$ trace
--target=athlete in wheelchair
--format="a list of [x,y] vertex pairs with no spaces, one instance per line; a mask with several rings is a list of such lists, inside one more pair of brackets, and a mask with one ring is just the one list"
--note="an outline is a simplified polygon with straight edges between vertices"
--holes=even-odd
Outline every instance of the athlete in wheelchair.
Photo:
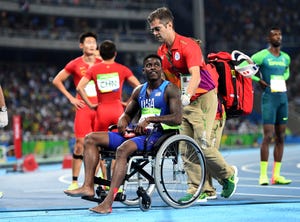
[[[189,137],[182,135],[174,135],[181,122],[182,116],[182,110],[180,98],[180,92],[176,86],[169,82],[162,79],[161,58],[156,55],[149,55],[144,60],[144,66],[143,71],[147,79],[147,83],[137,87],[133,92],[128,105],[125,111],[121,116],[118,123],[118,132],[94,132],[86,136],[85,141],[84,157],[85,177],[83,185],[79,189],[63,191],[68,195],[72,196],[91,197],[95,196],[94,184],[95,180],[94,175],[99,158],[99,146],[102,154],[109,150],[116,151],[116,162],[111,181],[97,180],[99,184],[110,186],[110,189],[105,196],[104,200],[100,198],[100,204],[89,210],[99,213],[110,213],[112,210],[112,205],[118,193],[119,187],[122,185],[123,190],[119,199],[126,204],[134,203],[138,200],[142,209],[149,209],[151,202],[150,196],[155,186],[162,199],[169,205],[173,207],[178,208],[189,206],[198,198],[205,176],[205,162],[201,151],[194,141]],[[198,190],[190,200],[186,202],[178,202],[178,200],[186,191],[189,181],[183,166],[186,161],[194,163],[201,168],[201,175],[197,175],[199,179]],[[137,190],[134,198],[127,198],[128,190],[133,177],[138,182],[134,184]],[[128,132],[128,128],[132,125],[132,120],[139,111],[140,117],[138,122],[134,127],[132,132]],[[146,181],[146,189],[141,185],[142,181]],[[149,162],[150,168],[145,169]],[[140,180],[143,176],[146,180]]]

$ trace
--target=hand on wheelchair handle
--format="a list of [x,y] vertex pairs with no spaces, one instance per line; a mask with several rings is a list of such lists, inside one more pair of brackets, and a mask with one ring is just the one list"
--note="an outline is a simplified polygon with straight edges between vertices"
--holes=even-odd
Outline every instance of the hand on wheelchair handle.
[[130,132],[126,131],[124,135],[123,134],[124,138],[131,138],[136,136],[136,134],[132,131]]
[[143,135],[147,134],[147,130],[148,131],[146,127],[148,126],[147,120],[146,122],[145,120],[143,121],[138,123],[134,129],[134,133],[138,135]]
[[136,136],[135,132],[134,134],[134,129],[132,128],[127,127],[123,136],[126,138],[131,138]]

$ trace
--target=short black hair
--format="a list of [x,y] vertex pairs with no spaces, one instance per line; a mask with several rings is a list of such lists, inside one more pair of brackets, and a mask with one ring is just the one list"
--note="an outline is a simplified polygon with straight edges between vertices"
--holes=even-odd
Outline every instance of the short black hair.
[[269,35],[272,31],[277,30],[282,31],[280,30],[282,29],[277,26],[273,26],[269,29],[268,34]]
[[93,32],[86,32],[82,33],[79,37],[79,42],[81,43],[85,42],[84,41],[87,37],[91,37],[95,38],[96,42],[97,40],[97,35]]
[[148,60],[150,58],[155,58],[159,60],[162,65],[162,61],[161,57],[156,54],[150,54],[146,56],[143,61],[143,65],[145,65],[146,60]]
[[115,56],[116,50],[117,52],[116,46],[113,41],[109,40],[103,40],[105,41],[101,42],[99,50],[100,52],[100,56],[101,56],[103,60],[107,60],[111,59]]

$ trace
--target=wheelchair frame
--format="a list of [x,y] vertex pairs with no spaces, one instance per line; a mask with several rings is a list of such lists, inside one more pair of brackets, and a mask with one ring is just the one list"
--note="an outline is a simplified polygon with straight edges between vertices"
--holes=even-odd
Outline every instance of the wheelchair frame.
[[[150,151],[138,151],[133,155],[129,157],[128,162],[126,175],[123,182],[122,191],[117,194],[115,201],[119,201],[126,205],[139,205],[141,210],[146,211],[151,208],[151,196],[156,188],[161,199],[168,205],[174,208],[185,208],[190,206],[199,198],[203,184],[205,180],[206,170],[205,158],[201,150],[193,138],[188,136],[179,134],[177,130],[172,130],[162,136],[158,140]],[[179,201],[180,198],[185,195],[188,187],[188,183],[191,183],[185,169],[188,162],[199,169],[196,171],[202,173],[194,173],[193,177],[196,178],[197,184],[193,184],[198,188],[189,201]],[[106,180],[95,176],[94,183],[98,185],[96,192],[97,197],[81,197],[84,199],[100,203],[106,198],[106,192],[102,186],[110,187],[110,179]],[[100,153],[103,159],[110,159],[114,157],[115,151],[101,150]]]

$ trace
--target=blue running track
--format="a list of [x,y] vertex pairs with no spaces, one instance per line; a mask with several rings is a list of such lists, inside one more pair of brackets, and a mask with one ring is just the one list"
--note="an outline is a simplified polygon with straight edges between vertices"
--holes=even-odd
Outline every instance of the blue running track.
[[[157,193],[154,193],[152,197],[152,208],[146,212],[141,211],[138,206],[130,207],[117,202],[114,203],[112,213],[108,215],[100,215],[89,211],[89,207],[94,207],[96,203],[86,201],[79,198],[74,198],[64,195],[63,191],[69,185],[71,178],[71,169],[62,169],[62,164],[40,165],[37,171],[29,173],[7,173],[5,169],[0,169],[0,191],[4,191],[4,195],[0,202],[0,222],[4,221],[23,222],[43,221],[66,222],[72,221],[81,222],[97,221],[114,222],[118,221],[123,222],[183,222],[187,221],[192,222],[197,221],[201,222],[210,221],[261,221],[265,222],[270,221],[300,221],[300,152],[299,145],[288,145],[285,149],[282,168],[282,175],[294,181],[289,185],[278,185],[258,186],[259,166],[259,148],[246,148],[222,151],[225,158],[229,163],[237,166],[239,171],[239,183],[235,194],[229,199],[220,198],[221,186],[215,182],[218,194],[218,199],[209,201],[205,203],[197,203],[190,208],[182,209],[174,209],[168,206],[162,201]],[[269,176],[271,176],[273,158],[271,149],[270,152]],[[83,178],[83,171],[79,180],[82,182]]]

